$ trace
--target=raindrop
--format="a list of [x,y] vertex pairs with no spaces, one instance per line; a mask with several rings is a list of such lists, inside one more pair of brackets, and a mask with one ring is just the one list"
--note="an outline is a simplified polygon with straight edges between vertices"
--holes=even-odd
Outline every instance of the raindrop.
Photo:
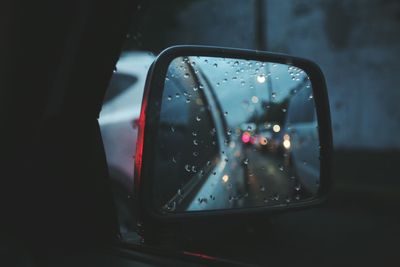
[[236,60],[233,65],[234,66],[238,66],[239,64],[238,60],[237,62]]
[[230,130],[229,131],[228,129],[227,134],[229,137],[232,133],[232,131]]
[[172,162],[175,163],[177,162],[175,158],[173,156],[172,158]]
[[174,211],[176,208],[176,202],[174,201],[169,203],[168,203],[167,207],[166,207],[168,211]]
[[247,128],[247,131],[251,131],[252,129],[251,125],[250,127],[249,125]]
[[264,192],[266,190],[264,186],[260,186],[259,189],[260,187],[260,191]]
[[190,103],[191,99],[190,101],[190,98],[186,98],[186,103]]
[[282,108],[282,112],[286,113],[285,112],[288,110],[286,108]]
[[237,77],[235,76],[231,78],[233,79],[231,80],[237,80]]
[[224,78],[223,81],[225,84],[227,82],[227,78]]
[[280,197],[278,196],[280,195],[276,194],[272,197],[273,200],[278,201]]
[[218,64],[216,63],[213,64],[214,67],[218,67]]
[[198,142],[195,138],[193,141],[193,144],[197,146],[198,144]]
[[179,92],[178,94],[177,92],[175,95],[176,98],[179,98],[180,96]]
[[199,203],[202,204],[202,203],[207,204],[207,200],[208,202],[207,198],[198,198]]
[[244,86],[245,85],[245,81],[241,81],[241,85]]
[[190,172],[190,165],[186,164],[185,166],[185,170],[188,172]]
[[190,77],[189,73],[185,73],[184,76],[184,78],[189,78]]
[[266,197],[263,199],[264,203],[268,203],[269,201]]
[[216,175],[216,172],[214,170],[213,175]]
[[246,165],[247,165],[249,161],[247,158],[242,162]]
[[228,112],[226,110],[224,113],[224,116],[227,116],[228,114]]
[[209,166],[211,163],[211,161],[207,161],[206,165]]
[[296,200],[300,200],[300,195],[296,195],[295,198]]
[[195,166],[193,165],[191,169],[192,172],[195,173],[197,172],[197,170]]
[[291,201],[290,197],[287,197],[285,201],[287,202],[285,203],[290,203]]
[[313,95],[311,94],[308,99],[311,100],[313,99]]
[[284,169],[283,165],[279,165],[279,169],[280,171],[284,171]]
[[299,185],[297,185],[294,187],[295,191],[300,191],[301,187],[300,183]]
[[172,96],[168,95],[167,99],[168,101],[172,100]]
[[197,136],[197,134],[194,130],[192,133],[193,136]]
[[274,92],[272,92],[271,96],[273,99],[276,98],[276,93]]
[[193,154],[193,156],[197,157],[199,153],[196,151],[195,151],[191,154]]
[[201,119],[198,115],[196,118],[196,121],[201,121]]
[[193,91],[198,91],[198,87],[193,87]]
[[199,84],[199,89],[204,89],[204,86],[201,84]]
[[175,129],[172,125],[171,127],[171,131],[174,132],[175,132]]

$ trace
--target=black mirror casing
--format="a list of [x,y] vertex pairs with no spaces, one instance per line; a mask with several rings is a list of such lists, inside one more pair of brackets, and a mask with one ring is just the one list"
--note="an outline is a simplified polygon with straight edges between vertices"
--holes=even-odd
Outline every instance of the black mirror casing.
[[[281,54],[239,49],[197,46],[176,46],[164,50],[153,63],[148,73],[143,100],[135,160],[135,197],[137,220],[141,235],[145,238],[158,235],[160,229],[168,225],[179,228],[183,224],[210,222],[220,222],[223,226],[225,222],[238,222],[242,219],[251,220],[253,216],[267,216],[279,212],[310,207],[322,203],[327,197],[331,184],[332,135],[328,97],[324,76],[319,67],[314,63],[308,60]],[[317,116],[318,130],[320,141],[320,186],[316,197],[308,201],[270,207],[260,207],[241,209],[210,211],[203,211],[190,213],[162,214],[152,206],[152,189],[154,182],[152,175],[154,158],[152,147],[157,134],[158,122],[160,114],[160,107],[167,70],[171,61],[178,57],[194,56],[218,57],[251,60],[267,61],[273,63],[281,63],[300,68],[306,72],[311,81]]]

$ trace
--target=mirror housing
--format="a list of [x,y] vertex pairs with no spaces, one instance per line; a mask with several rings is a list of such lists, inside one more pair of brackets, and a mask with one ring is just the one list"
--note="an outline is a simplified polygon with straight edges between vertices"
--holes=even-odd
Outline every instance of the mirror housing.
[[[164,50],[152,64],[147,77],[139,122],[139,131],[136,150],[135,163],[134,195],[138,220],[138,224],[142,230],[148,225],[156,226],[170,223],[174,224],[188,222],[198,222],[207,218],[212,218],[216,220],[232,222],[232,218],[245,217],[249,219],[249,215],[266,215],[291,209],[296,209],[310,207],[321,203],[326,197],[331,184],[330,175],[331,169],[332,137],[329,106],[325,80],[321,70],[316,64],[308,60],[281,54],[247,50],[215,47],[193,46],[176,46]],[[288,65],[302,70],[307,74],[312,87],[312,95],[315,102],[316,120],[318,125],[317,130],[319,138],[319,175],[319,187],[314,197],[299,202],[233,209],[218,209],[190,212],[161,212],[153,203],[154,188],[157,182],[154,173],[154,168],[156,157],[154,150],[159,125],[163,94],[168,69],[173,59],[186,57],[215,57],[251,61],[256,61]],[[170,177],[163,177],[164,180]]]

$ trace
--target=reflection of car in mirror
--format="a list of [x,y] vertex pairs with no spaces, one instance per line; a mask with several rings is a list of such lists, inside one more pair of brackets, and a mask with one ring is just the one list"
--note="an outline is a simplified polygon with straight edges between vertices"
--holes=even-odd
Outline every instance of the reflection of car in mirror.
[[319,185],[320,165],[319,158],[315,156],[319,154],[319,150],[318,125],[311,87],[306,86],[294,95],[291,99],[289,104],[287,120],[287,125],[284,136],[283,145],[288,148],[290,159],[294,173],[299,180],[309,192],[314,193],[318,190]]

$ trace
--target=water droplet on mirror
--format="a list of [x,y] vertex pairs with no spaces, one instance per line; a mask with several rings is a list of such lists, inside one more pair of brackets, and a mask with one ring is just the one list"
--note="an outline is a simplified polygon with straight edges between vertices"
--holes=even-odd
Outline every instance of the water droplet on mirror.
[[214,67],[218,67],[218,64],[216,63],[213,64]]
[[228,112],[226,110],[224,113],[224,116],[227,116],[228,114]]
[[279,165],[279,169],[280,171],[284,171],[284,169],[283,165]]
[[196,118],[196,121],[201,121],[201,119],[198,115]]
[[282,108],[282,112],[286,113],[285,112],[288,110],[286,108]]
[[278,201],[280,197],[278,194],[275,194],[272,198],[273,200]]
[[177,162],[175,158],[173,156],[172,158],[172,162],[175,163]]
[[167,99],[168,101],[172,100],[172,96],[168,95]]
[[193,154],[193,156],[197,157],[199,153],[195,151],[191,154]]
[[232,133],[232,131],[230,130],[229,131],[228,129],[227,134],[229,137]]
[[234,66],[238,66],[239,64],[238,60],[237,62],[236,60],[233,65]]
[[185,166],[185,170],[188,172],[192,171],[190,169],[190,165],[186,164]]
[[259,187],[260,191],[264,192],[266,190],[264,186],[261,186]]
[[195,173],[197,172],[196,166],[193,165],[191,169],[192,172]]
[[173,126],[169,127],[171,128],[171,132],[175,132],[175,128]]
[[226,83],[227,82],[227,78],[224,78],[223,81],[223,83]]
[[271,96],[273,99],[276,98],[276,93],[274,92],[272,92]]
[[204,86],[201,84],[199,84],[199,89],[204,89]]
[[184,76],[184,78],[189,78],[190,77],[189,73],[185,73]]
[[296,200],[300,200],[300,195],[296,195],[295,198]]
[[201,198],[198,198],[198,201],[201,205],[202,203],[207,204],[208,201],[207,198],[203,198],[205,197]]
[[244,86],[245,85],[245,81],[241,81],[241,85]]
[[207,161],[206,165],[208,166],[211,165],[211,161]]
[[294,187],[295,191],[300,191],[301,187],[301,185],[299,184]]
[[176,203],[177,202],[173,201],[169,203],[168,203],[167,207],[166,207],[168,211],[174,211],[176,208]]
[[198,87],[193,87],[193,91],[198,91]]
[[190,98],[186,98],[186,103],[190,103],[191,99],[190,101]]
[[198,142],[195,138],[193,141],[193,144],[197,146],[198,144]]
[[263,201],[265,202],[263,203],[268,203],[269,202],[268,198],[264,197]]
[[175,95],[176,98],[179,98],[180,96],[179,92],[178,94],[177,92]]
[[311,100],[313,99],[313,95],[311,94],[308,99]]
[[246,165],[248,165],[249,161],[247,158],[245,159],[244,159],[243,163]]

